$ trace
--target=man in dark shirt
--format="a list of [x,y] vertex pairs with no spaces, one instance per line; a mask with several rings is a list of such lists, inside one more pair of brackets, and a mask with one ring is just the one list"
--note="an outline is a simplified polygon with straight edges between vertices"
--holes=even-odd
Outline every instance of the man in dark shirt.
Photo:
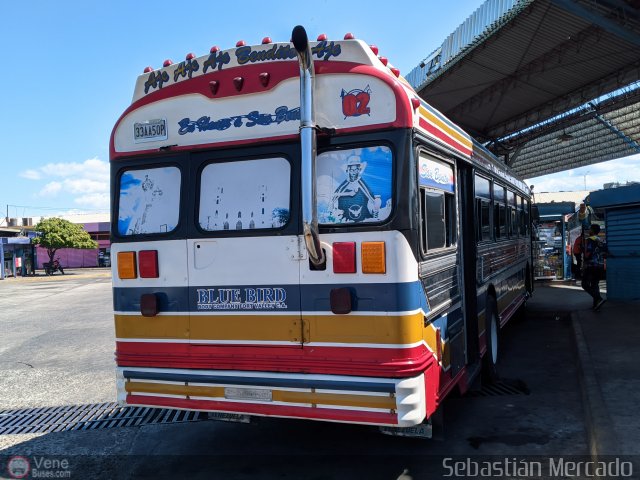
[[606,246],[602,243],[598,237],[600,230],[600,226],[596,224],[592,224],[590,228],[588,236],[585,240],[583,253],[584,257],[584,268],[582,280],[582,287],[593,299],[593,309],[597,311],[607,301],[600,296],[599,281],[605,279],[604,258],[606,251]]

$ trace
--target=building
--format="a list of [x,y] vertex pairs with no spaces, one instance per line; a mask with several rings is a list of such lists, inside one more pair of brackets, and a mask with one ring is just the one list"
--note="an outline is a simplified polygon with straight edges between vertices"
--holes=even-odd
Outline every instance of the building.
[[604,211],[606,230],[606,240],[609,253],[607,259],[606,268],[607,296],[613,300],[635,300],[640,299],[640,184],[626,186],[601,190],[591,193],[588,199],[589,205],[595,209]]

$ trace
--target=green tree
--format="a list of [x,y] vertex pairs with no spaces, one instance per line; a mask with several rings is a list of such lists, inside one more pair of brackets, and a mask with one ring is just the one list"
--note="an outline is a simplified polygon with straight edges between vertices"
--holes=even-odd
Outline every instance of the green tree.
[[81,226],[60,218],[47,218],[40,221],[34,228],[38,236],[34,238],[33,243],[45,248],[49,257],[49,262],[53,263],[56,251],[61,248],[94,249],[99,246]]

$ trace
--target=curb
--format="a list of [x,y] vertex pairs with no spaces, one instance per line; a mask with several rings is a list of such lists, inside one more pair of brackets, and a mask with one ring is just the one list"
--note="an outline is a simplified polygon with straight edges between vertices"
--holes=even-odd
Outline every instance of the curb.
[[591,457],[596,461],[601,455],[615,455],[619,450],[619,443],[615,432],[612,426],[612,421],[605,403],[595,371],[595,367],[579,320],[578,312],[571,312],[571,323],[573,331],[577,356],[577,369],[587,432],[587,438]]

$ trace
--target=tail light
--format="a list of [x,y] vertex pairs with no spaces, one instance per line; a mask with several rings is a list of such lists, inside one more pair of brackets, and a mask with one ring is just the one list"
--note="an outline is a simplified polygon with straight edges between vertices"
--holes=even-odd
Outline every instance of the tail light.
[[139,273],[141,278],[158,278],[159,276],[157,250],[146,250],[138,252],[138,259]]
[[117,257],[117,261],[118,275],[120,279],[133,279],[137,278],[136,265],[136,253],[132,251],[128,251],[126,252],[118,252]]
[[441,332],[440,328],[436,328],[436,357],[438,362],[441,362],[442,358],[442,345]]
[[333,242],[333,269],[334,273],[356,273],[356,246],[355,242]]
[[385,242],[362,242],[361,246],[362,260],[362,273],[386,273]]

